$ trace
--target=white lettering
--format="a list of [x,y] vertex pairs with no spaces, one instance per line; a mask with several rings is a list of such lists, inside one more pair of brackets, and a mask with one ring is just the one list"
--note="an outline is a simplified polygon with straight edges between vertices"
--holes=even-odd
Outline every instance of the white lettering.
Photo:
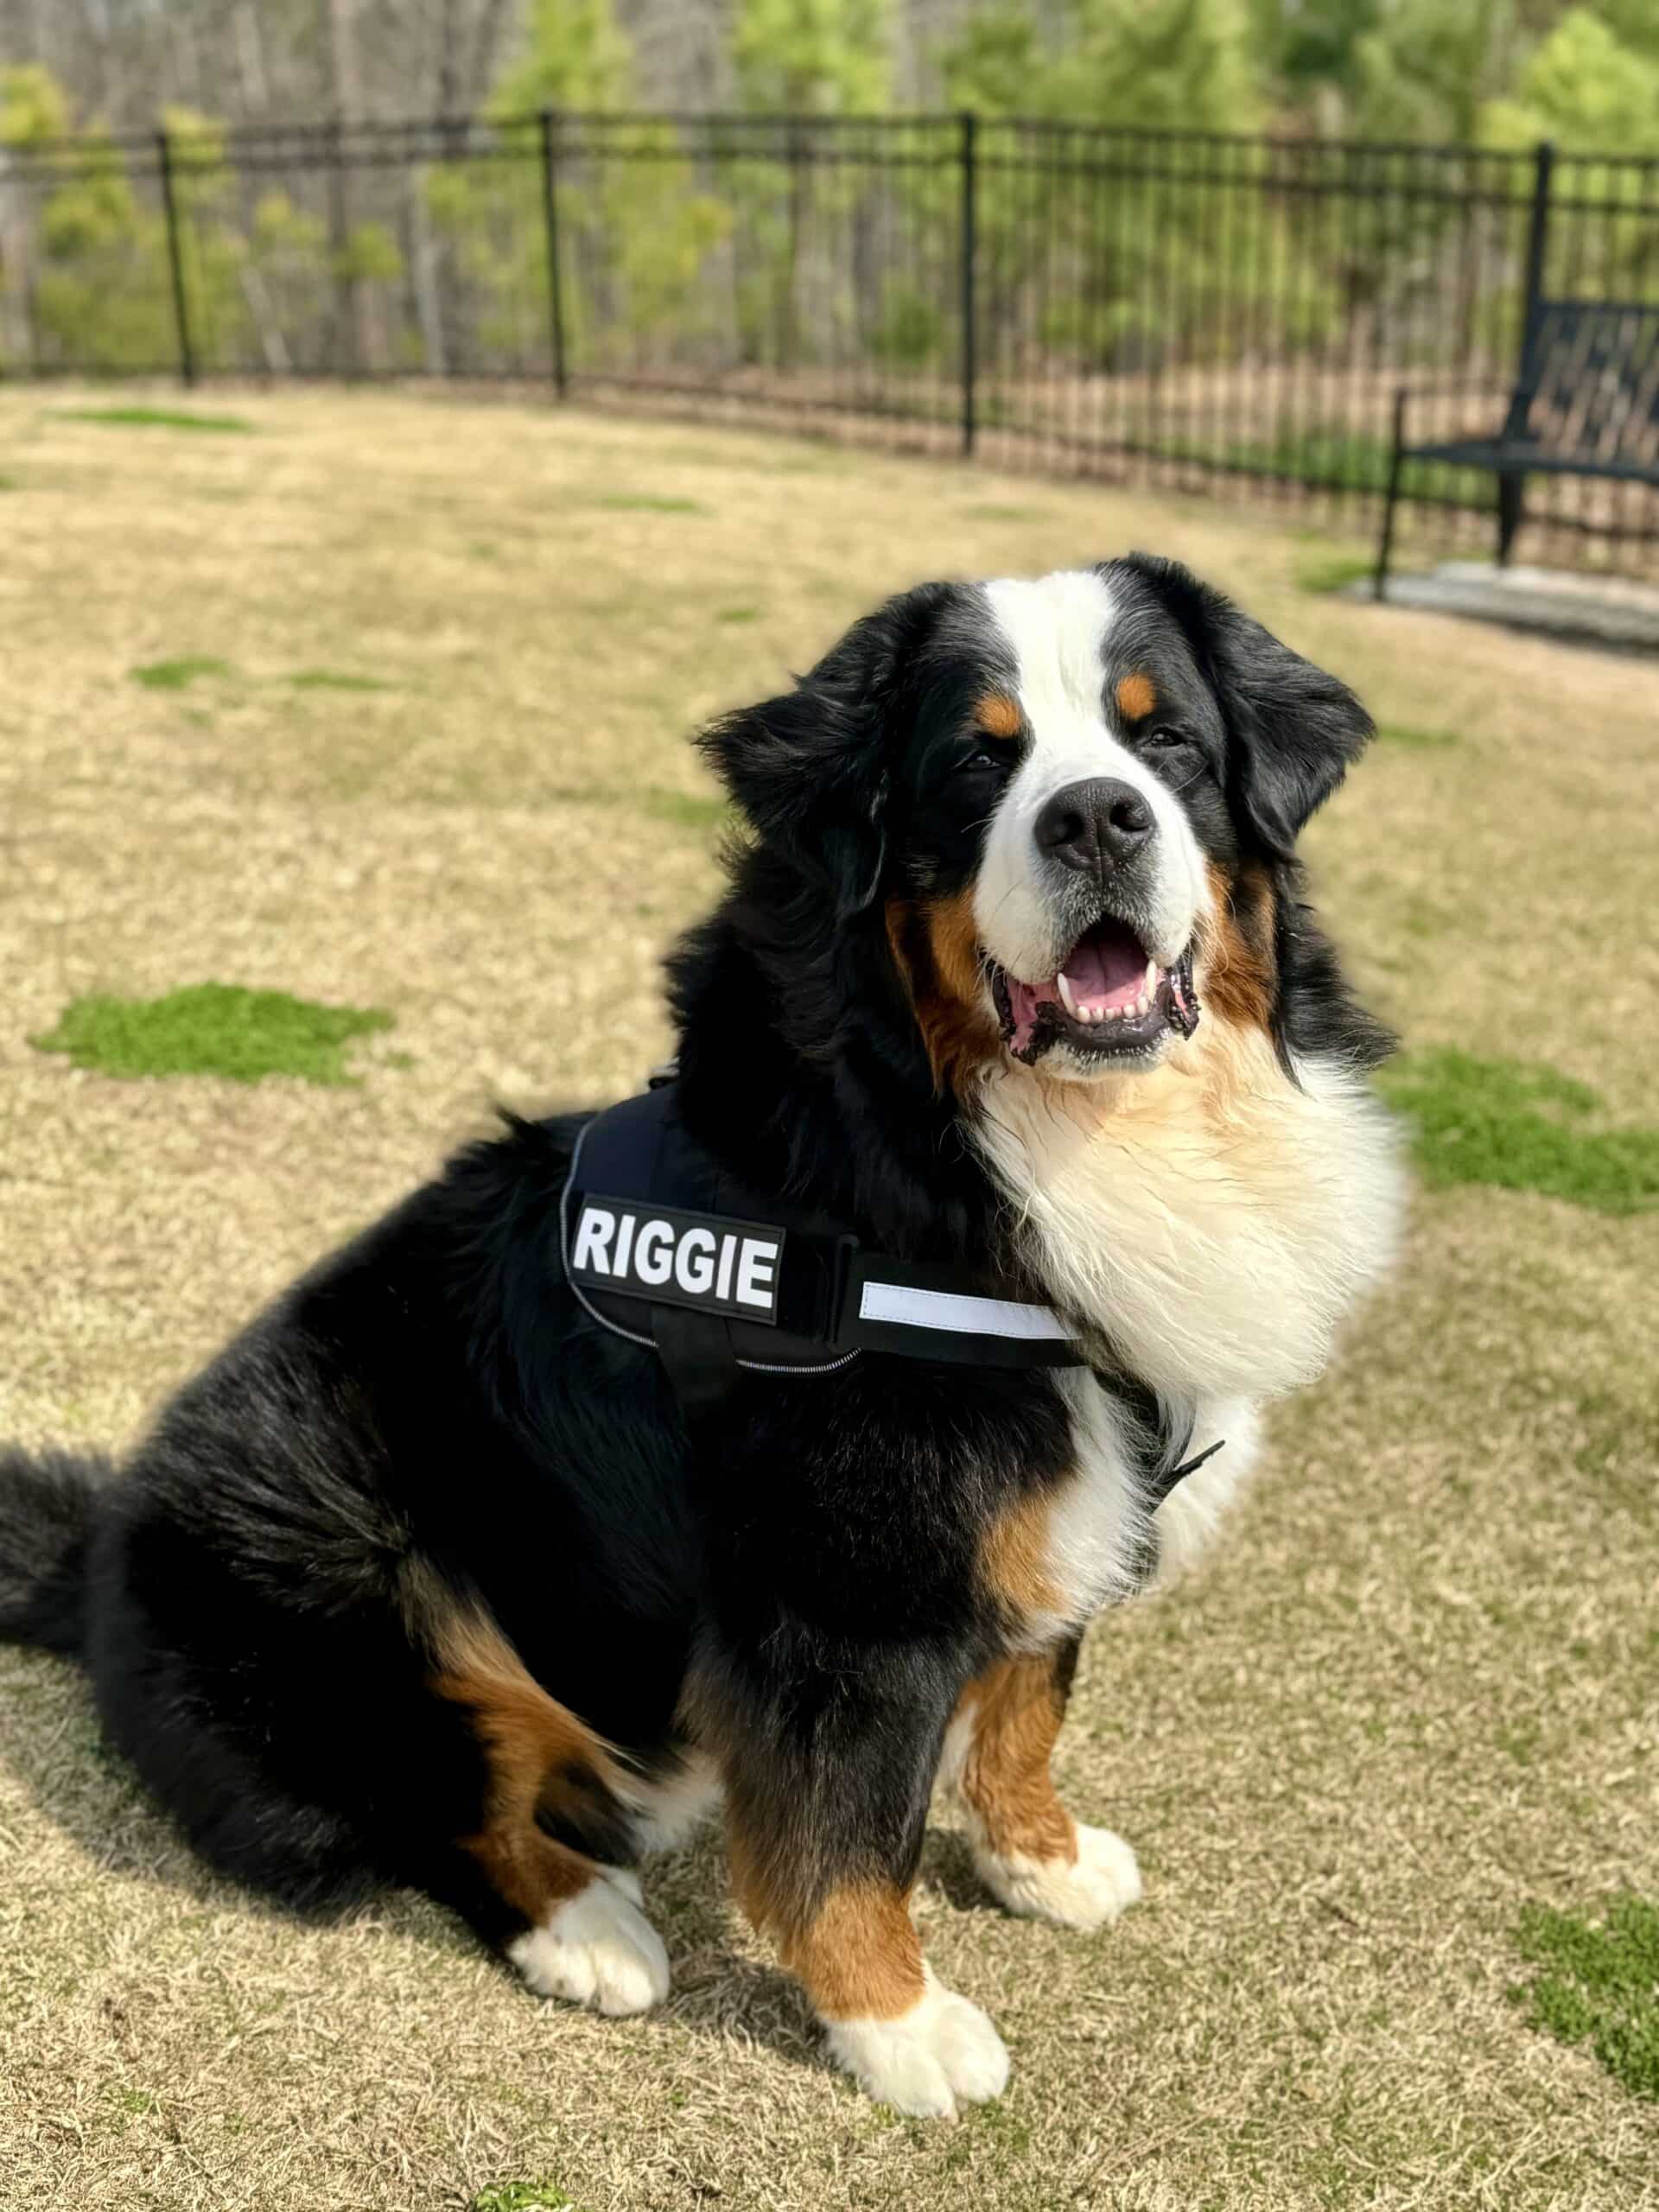
[[716,1295],[723,1300],[729,1297],[732,1275],[737,1245],[737,1238],[728,1232],[721,1238],[717,1277],[715,1286]]
[[638,1218],[629,1212],[620,1216],[616,1245],[612,1260],[612,1273],[618,1277],[625,1277],[628,1270],[629,1257]]
[[778,1249],[773,1242],[747,1236],[742,1240],[734,1296],[737,1302],[770,1311],[773,1300],[773,1279]]
[[610,1267],[607,1254],[616,1227],[615,1217],[609,1211],[590,1205],[584,1206],[579,1223],[573,1262],[575,1269],[589,1268],[599,1274],[609,1274]]
[[673,1262],[674,1232],[671,1223],[653,1218],[640,1226],[633,1245],[632,1271],[638,1281],[656,1287],[668,1282]]
[[716,1241],[712,1231],[695,1225],[683,1232],[674,1259],[674,1275],[680,1287],[689,1294],[705,1294],[710,1289],[714,1274],[714,1256]]

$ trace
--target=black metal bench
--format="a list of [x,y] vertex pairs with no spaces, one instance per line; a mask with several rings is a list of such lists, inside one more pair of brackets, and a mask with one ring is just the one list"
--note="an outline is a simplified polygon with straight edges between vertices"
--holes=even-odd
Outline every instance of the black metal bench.
[[1408,409],[1414,392],[1404,387],[1395,394],[1393,448],[1374,587],[1377,600],[1385,598],[1402,472],[1407,461],[1439,462],[1491,471],[1497,475],[1497,560],[1505,566],[1524,515],[1525,484],[1529,474],[1566,474],[1659,485],[1659,304],[1534,298],[1526,318],[1517,374],[1502,428],[1491,435],[1462,435],[1413,443],[1408,437]]

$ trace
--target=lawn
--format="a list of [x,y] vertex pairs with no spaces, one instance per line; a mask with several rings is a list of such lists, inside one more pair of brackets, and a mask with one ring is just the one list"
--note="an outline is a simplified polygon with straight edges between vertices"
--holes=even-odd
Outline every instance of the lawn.
[[823,2066],[800,2003],[731,1911],[715,1838],[655,1868],[647,1891],[677,1974],[664,2012],[618,2024],[537,2003],[435,1910],[398,1895],[346,1924],[297,1925],[205,1878],[97,1744],[78,1677],[48,1658],[0,1651],[0,2203],[290,2212],[578,2205],[588,2212],[1067,2212],[1433,2207],[1584,2212],[1659,2203],[1659,1808],[1653,1289],[1659,1262],[1653,825],[1659,793],[1652,667],[1306,590],[1307,540],[1246,512],[584,413],[365,395],[234,396],[237,435],[194,435],[157,404],[117,420],[95,396],[0,390],[7,555],[0,571],[0,812],[9,893],[0,906],[0,1435],[120,1444],[242,1315],[426,1173],[490,1111],[617,1096],[662,1055],[659,955],[712,892],[721,807],[682,737],[699,719],[804,667],[877,593],[931,574],[1027,572],[1140,545],[1185,556],[1363,692],[1387,734],[1309,839],[1319,895],[1367,990],[1409,1043],[1393,1093],[1421,1130],[1422,1185],[1406,1259],[1322,1386],[1274,1414],[1275,1452],[1233,1543],[1181,1594],[1100,1621],[1089,1639],[1060,1766],[1071,1804],[1136,1844],[1147,1901],[1100,1939],[1004,1919],[979,1891],[942,1805],[917,1909],[940,1974],[993,2011],[1014,2055],[1008,2096],[947,2129],[894,2120]]

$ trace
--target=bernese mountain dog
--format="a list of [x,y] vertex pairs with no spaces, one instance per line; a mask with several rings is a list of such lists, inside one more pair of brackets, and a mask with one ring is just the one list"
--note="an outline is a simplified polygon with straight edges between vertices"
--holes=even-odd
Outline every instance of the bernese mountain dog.
[[539,1993],[624,2015],[662,2000],[671,1974],[638,1870],[722,1802],[736,1897],[802,1985],[836,2063],[901,2112],[940,2117],[1001,2090],[1009,2061],[990,2019],[930,1972],[908,1909],[935,1785],[959,1790],[980,1875],[1007,1909],[1086,1929],[1107,1923],[1141,1893],[1130,1847],[1062,1804],[1047,1772],[1086,1624],[1188,1562],[1213,1534],[1256,1454],[1258,1404],[1319,1374],[1338,1325],[1390,1255],[1402,1199],[1397,1149],[1365,1077],[1389,1041],[1357,1003],[1306,902],[1295,842],[1371,734],[1353,694],[1173,562],[1135,555],[1033,581],[924,584],[861,619],[791,691],[717,721],[700,740],[741,817],[722,900],[670,956],[679,1124],[760,1206],[836,1224],[869,1251],[1063,1321],[1081,1358],[1048,1369],[856,1351],[805,1376],[747,1362],[692,1418],[649,1331],[610,1328],[572,1284],[560,1213],[587,1114],[512,1121],[285,1294],[179,1393],[119,1470],[73,1454],[0,1452],[0,1633],[79,1660],[108,1735],[211,1866],[301,1910],[334,1904],[377,1883],[412,1885],[462,1915]]

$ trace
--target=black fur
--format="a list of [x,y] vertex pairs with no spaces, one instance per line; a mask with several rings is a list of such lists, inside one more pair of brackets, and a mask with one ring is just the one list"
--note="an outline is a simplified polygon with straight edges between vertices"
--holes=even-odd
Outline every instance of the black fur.
[[111,1473],[106,1460],[54,1451],[32,1458],[14,1449],[0,1450],[0,1639],[34,1645],[73,1657],[80,1655],[85,1639],[88,1548],[100,1488]]
[[[672,1767],[691,1711],[720,1756],[734,1825],[769,1891],[798,1917],[832,1885],[865,1872],[913,1874],[941,1737],[963,1684],[1007,1647],[1014,1627],[975,1572],[979,1546],[998,1514],[1065,1478],[1072,1443],[1061,1396],[1040,1377],[864,1357],[836,1378],[791,1384],[749,1375],[694,1459],[656,1357],[594,1328],[561,1280],[554,1219],[580,1116],[509,1126],[297,1285],[181,1392],[112,1484],[62,1457],[0,1459],[0,1634],[83,1658],[108,1732],[213,1865],[301,1907],[387,1878],[423,1886],[502,1942],[524,1928],[459,1845],[480,1827],[490,1785],[484,1751],[464,1708],[432,1694],[432,1608],[483,1608],[539,1684],[649,1774]],[[948,1261],[1017,1282],[1020,1263],[950,1090],[940,1090],[887,943],[882,899],[969,880],[983,821],[941,778],[972,697],[1001,671],[979,603],[960,586],[912,591],[860,624],[791,693],[720,722],[703,741],[748,818],[725,899],[670,960],[685,1121],[749,1185],[823,1210],[894,1256]],[[1141,607],[1143,630],[1210,716],[1188,804],[1212,852],[1256,855],[1293,893],[1294,834],[1363,743],[1369,726],[1351,696],[1171,564],[1137,558],[1109,572]],[[1276,944],[1281,1048],[1373,1057],[1378,1036],[1348,999],[1329,949],[1294,896],[1280,898]],[[614,1800],[575,1791],[556,1832],[600,1859],[626,1860],[633,1845]]]

